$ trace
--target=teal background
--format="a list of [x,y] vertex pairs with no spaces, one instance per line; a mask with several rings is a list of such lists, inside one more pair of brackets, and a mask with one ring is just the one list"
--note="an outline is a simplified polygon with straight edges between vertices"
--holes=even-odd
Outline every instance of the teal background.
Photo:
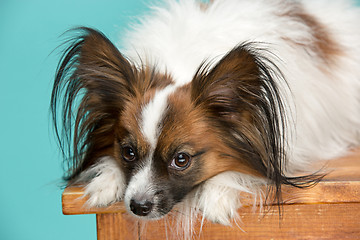
[[64,0],[60,1],[40,0],[0,0],[0,240],[47,240],[96,239],[95,215],[67,216],[62,215],[61,206],[61,180],[62,172],[61,157],[52,131],[49,110],[49,103],[53,78],[60,55],[58,51],[53,51],[61,42],[60,35],[66,30],[75,26],[83,25],[97,28],[105,33],[111,40],[116,41],[120,38],[125,27],[133,18],[146,10],[146,2],[141,0],[80,0]]
[[43,0],[0,0],[0,240],[49,240],[96,239],[96,220],[94,215],[70,216],[62,216],[61,201],[61,193],[62,161],[52,129],[49,111],[49,104],[53,78],[61,52],[54,49],[65,39],[59,36],[66,30],[75,26],[84,25],[94,27],[104,32],[111,40],[116,41],[120,38],[125,26],[137,15],[146,10],[146,2],[137,0],[80,0],[63,0],[59,1]]

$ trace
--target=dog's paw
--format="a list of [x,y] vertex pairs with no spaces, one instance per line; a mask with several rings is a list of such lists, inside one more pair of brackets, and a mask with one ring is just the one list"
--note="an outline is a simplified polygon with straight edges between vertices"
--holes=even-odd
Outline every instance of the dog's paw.
[[202,203],[200,206],[200,210],[206,219],[215,223],[226,225],[231,225],[231,220],[238,217],[237,210],[241,205],[239,201],[239,192],[233,189],[223,189],[218,191],[213,188],[211,191],[207,193],[207,201]]
[[84,196],[88,197],[86,204],[90,207],[102,207],[107,206],[113,203],[121,200],[123,196],[125,188],[125,181],[124,176],[121,170],[117,164],[111,157],[106,157],[99,160],[100,161],[82,174],[82,178],[86,178],[86,176],[90,176],[93,178],[85,185],[85,191]]
[[239,191],[225,186],[219,185],[213,180],[204,183],[204,184],[201,188],[201,192],[200,197],[197,204],[198,209],[202,212],[202,214],[206,219],[215,223],[226,225],[231,225],[231,219],[237,217],[237,210],[241,205],[239,201]]
[[263,182],[263,180],[243,174],[235,172],[225,172],[205,181],[196,194],[197,198],[196,204],[198,209],[200,210],[205,218],[213,222],[225,225],[230,225],[233,219],[237,220],[239,218],[237,211],[241,206],[240,195],[241,192],[245,192],[256,196],[256,190]]

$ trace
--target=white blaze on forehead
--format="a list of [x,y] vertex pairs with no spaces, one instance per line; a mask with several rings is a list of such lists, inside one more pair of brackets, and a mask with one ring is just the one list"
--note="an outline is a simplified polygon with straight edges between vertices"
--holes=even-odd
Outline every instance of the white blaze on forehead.
[[177,87],[176,85],[170,85],[165,88],[161,90],[156,92],[154,97],[148,104],[143,107],[142,112],[142,116],[140,125],[140,129],[143,135],[153,149],[155,149],[157,142],[158,137],[160,133],[160,123],[166,111],[168,104],[167,100],[169,95],[174,92]]

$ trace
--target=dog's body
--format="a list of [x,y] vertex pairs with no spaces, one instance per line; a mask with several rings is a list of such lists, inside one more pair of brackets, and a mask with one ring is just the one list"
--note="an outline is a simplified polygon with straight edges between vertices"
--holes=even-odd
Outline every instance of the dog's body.
[[[305,1],[269,0],[219,0],[205,5],[193,0],[176,1],[168,0],[165,8],[157,8],[127,35],[125,49],[120,52],[101,34],[91,29],[83,29],[84,33],[67,50],[58,71],[54,88],[52,104],[54,113],[62,87],[66,87],[63,119],[68,138],[74,140],[74,161],[67,180],[85,183],[90,206],[102,206],[123,200],[130,213],[144,219],[157,219],[167,214],[175,205],[186,217],[200,210],[205,218],[228,225],[241,205],[240,192],[258,193],[261,185],[273,186],[278,200],[282,184],[301,186],[318,181],[309,176],[293,177],[299,171],[313,173],[318,170],[310,167],[314,161],[329,159],[346,153],[350,147],[359,145],[360,127],[360,18],[360,12],[347,1],[309,0]],[[76,96],[85,89],[84,94],[76,111],[75,130],[71,136],[72,108]]]

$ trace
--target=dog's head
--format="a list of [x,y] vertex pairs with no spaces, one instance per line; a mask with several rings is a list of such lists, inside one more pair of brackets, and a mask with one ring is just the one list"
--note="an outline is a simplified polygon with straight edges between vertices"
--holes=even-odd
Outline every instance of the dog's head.
[[[158,72],[155,67],[145,65],[137,66],[126,59],[108,39],[97,31],[87,28],[81,28],[81,35],[73,40],[65,52],[58,68],[53,91],[51,105],[56,128],[64,153],[71,156],[69,171],[65,178],[70,181],[76,179],[79,174],[93,165],[103,156],[109,156],[115,159],[125,178],[124,201],[128,209],[136,215],[148,218],[159,218],[166,214],[191,191],[209,178],[226,171],[236,171],[266,178],[280,190],[280,184],[291,182],[283,174],[281,165],[284,158],[282,129],[285,124],[282,114],[281,97],[274,79],[276,68],[250,44],[239,45],[212,66],[200,65],[193,78],[186,84],[178,85],[169,73]],[[63,136],[58,129],[58,111],[60,111],[63,125]],[[69,149],[64,148],[65,142],[69,142]]]

